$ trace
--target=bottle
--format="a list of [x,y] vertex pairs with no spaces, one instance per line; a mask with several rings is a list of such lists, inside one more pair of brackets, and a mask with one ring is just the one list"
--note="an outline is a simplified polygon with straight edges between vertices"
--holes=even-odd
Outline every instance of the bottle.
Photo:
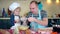
[[7,15],[5,11],[5,8],[3,8],[2,11],[2,17],[7,17]]

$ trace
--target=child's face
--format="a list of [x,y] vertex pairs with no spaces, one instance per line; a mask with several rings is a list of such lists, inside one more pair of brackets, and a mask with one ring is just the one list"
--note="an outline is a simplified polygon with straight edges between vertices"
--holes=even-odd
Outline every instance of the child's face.
[[14,15],[19,15],[20,13],[20,8],[19,7],[14,10]]

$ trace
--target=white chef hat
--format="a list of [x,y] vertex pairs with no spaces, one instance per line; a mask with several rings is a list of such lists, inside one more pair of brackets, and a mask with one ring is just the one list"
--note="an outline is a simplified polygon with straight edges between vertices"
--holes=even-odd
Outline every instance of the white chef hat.
[[18,20],[19,18],[19,16],[14,16],[14,20]]
[[13,11],[18,7],[20,7],[20,4],[16,2],[12,3],[9,7],[9,10],[12,11]]

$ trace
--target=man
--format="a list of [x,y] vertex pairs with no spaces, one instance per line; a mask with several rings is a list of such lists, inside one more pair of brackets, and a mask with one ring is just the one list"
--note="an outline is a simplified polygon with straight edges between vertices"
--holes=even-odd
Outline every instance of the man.
[[32,23],[30,23],[31,29],[36,30],[40,28],[45,28],[46,27],[48,23],[48,20],[46,12],[47,11],[41,10],[37,7],[39,6],[37,2],[36,1],[32,1],[30,4],[30,13],[29,11],[27,18],[28,16],[28,21]]

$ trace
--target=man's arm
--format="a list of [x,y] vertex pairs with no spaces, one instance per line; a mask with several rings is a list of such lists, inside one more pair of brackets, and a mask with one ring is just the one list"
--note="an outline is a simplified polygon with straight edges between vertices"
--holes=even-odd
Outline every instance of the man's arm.
[[40,25],[47,26],[48,24],[48,18],[43,18],[43,20],[34,19],[36,20],[34,21],[40,24]]
[[29,17],[28,20],[30,22],[36,22],[41,25],[46,26],[48,25],[48,18],[45,17],[41,20],[35,19],[37,18]]
[[31,17],[29,17],[28,20],[30,22],[35,22],[41,25],[46,26],[48,25],[48,18],[43,18],[43,20],[39,20],[35,18]]

